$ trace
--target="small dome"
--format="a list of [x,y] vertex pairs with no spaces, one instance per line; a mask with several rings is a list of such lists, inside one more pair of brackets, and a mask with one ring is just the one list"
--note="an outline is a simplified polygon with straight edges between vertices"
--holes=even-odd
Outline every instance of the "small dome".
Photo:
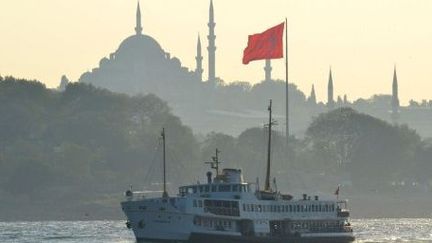
[[109,63],[109,59],[105,57],[101,59],[99,63],[99,67],[101,67],[105,66]]
[[137,59],[142,59],[144,58],[149,60],[153,59],[160,59],[165,57],[164,52],[158,42],[151,37],[147,35],[133,35],[124,40],[120,45],[115,55],[117,59],[127,59],[135,61]]

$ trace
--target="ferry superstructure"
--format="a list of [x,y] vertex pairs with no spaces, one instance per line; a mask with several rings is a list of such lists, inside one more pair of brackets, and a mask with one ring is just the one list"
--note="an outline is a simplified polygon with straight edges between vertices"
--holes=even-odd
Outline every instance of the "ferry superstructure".
[[[126,193],[126,199],[120,204],[128,220],[126,225],[132,229],[137,241],[188,242],[210,243],[231,242],[289,243],[294,242],[324,242],[345,243],[354,241],[353,231],[349,219],[350,213],[348,209],[346,200],[322,200],[317,196],[309,196],[305,194],[297,199],[287,194],[283,194],[271,188],[269,179],[270,163],[270,152],[268,157],[265,187],[261,191],[256,184],[244,182],[241,170],[237,169],[224,169],[219,174],[218,150],[210,165],[217,171],[215,176],[208,172],[206,182],[193,184],[179,187],[177,196],[167,196],[164,172],[164,190],[161,197],[148,198],[143,194],[129,190]],[[270,117],[268,127],[271,132],[271,102],[269,108]],[[269,152],[271,145],[269,136]],[[166,136],[163,131],[162,138]]]

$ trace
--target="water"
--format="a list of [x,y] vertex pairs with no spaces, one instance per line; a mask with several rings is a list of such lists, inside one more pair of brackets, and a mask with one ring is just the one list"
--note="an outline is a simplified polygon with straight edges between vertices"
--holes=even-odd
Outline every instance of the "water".
[[[0,243],[35,243],[39,242],[72,243],[134,243],[135,241],[132,232],[125,227],[124,221],[50,221],[46,222],[10,222],[4,223],[0,222]],[[351,221],[355,230],[355,234],[358,242],[364,243],[369,242],[432,242],[432,219],[357,219]]]

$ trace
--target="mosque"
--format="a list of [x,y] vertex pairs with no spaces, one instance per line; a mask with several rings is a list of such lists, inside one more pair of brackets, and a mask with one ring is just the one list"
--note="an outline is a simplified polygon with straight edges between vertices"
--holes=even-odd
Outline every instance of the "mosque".
[[[115,91],[131,94],[144,93],[153,93],[163,98],[172,97],[174,89],[177,92],[185,87],[193,87],[199,86],[202,82],[203,69],[202,64],[203,58],[201,52],[201,42],[198,36],[196,63],[196,69],[192,71],[182,65],[179,59],[164,51],[158,42],[150,36],[143,33],[143,29],[141,21],[141,10],[138,2],[136,14],[136,19],[135,34],[127,38],[123,41],[115,52],[101,59],[98,67],[88,72],[83,73],[79,79],[79,82],[90,83],[96,86],[103,87]],[[215,82],[215,53],[216,49],[215,45],[213,4],[211,1],[210,5],[209,32],[209,45],[208,49],[209,65],[209,82]],[[171,90],[166,88],[171,86]]]

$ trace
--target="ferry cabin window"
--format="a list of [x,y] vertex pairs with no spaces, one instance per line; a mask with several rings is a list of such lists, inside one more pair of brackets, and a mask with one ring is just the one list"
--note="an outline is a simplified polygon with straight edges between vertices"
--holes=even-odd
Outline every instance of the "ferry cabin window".
[[238,192],[239,190],[239,185],[233,185],[232,188],[233,193],[234,192]]
[[210,189],[208,185],[207,184],[204,188],[205,192],[209,192]]
[[211,188],[212,193],[213,192],[217,192],[217,186],[216,185],[212,185]]
[[198,200],[198,207],[201,208],[202,208],[203,205],[202,200]]
[[204,186],[199,186],[199,191],[200,193],[204,192]]
[[197,200],[193,200],[193,207],[197,207]]
[[229,192],[230,190],[230,185],[219,185],[219,192]]
[[197,187],[195,186],[191,188],[193,188],[193,193],[197,193]]

